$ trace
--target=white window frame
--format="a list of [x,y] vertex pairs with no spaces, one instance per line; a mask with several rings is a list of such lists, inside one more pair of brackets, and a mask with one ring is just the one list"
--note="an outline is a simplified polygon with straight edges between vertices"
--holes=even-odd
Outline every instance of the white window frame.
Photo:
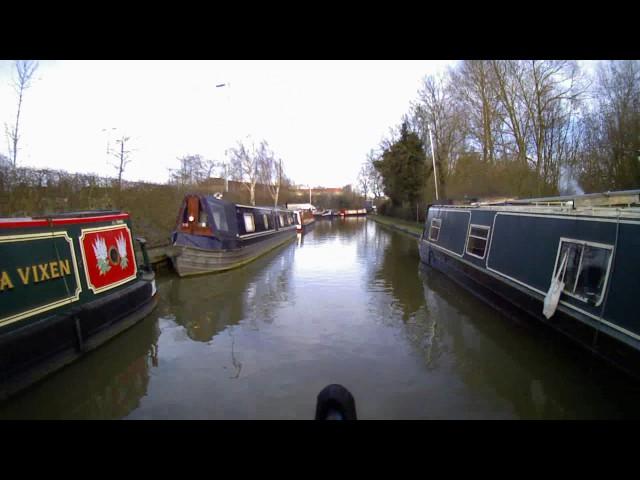
[[[561,237],[559,240],[555,263],[552,272],[552,281],[558,267],[560,260],[560,254],[563,242],[576,244],[583,246],[581,253],[576,276],[571,292],[567,291],[563,289],[562,293],[588,304],[588,299],[574,293],[578,281],[580,276],[582,265],[582,260],[585,246],[590,246],[598,248],[605,249],[610,251],[609,259],[602,289],[597,301],[594,306],[599,307],[604,299],[604,296],[608,286],[609,277],[611,269],[614,249],[613,245],[587,241],[576,239]],[[563,282],[566,272],[566,266],[562,276]]]
[[[439,238],[439,234],[441,227],[442,223],[442,219],[440,218],[435,218],[430,221],[432,222],[431,223],[429,229],[428,240],[430,241],[437,242]],[[434,239],[431,234],[434,227],[436,227],[438,232],[436,238]]]
[[[244,212],[243,215],[246,233],[250,233],[255,232],[255,222],[253,213],[248,212]],[[247,220],[250,219],[250,225],[248,225]]]
[[[465,247],[465,253],[476,258],[483,260],[486,256],[489,244],[489,239],[491,227],[485,225],[471,224],[469,226],[466,244]],[[469,238],[476,238],[485,241],[485,248],[482,257],[476,254],[469,251]],[[473,228],[477,228],[482,230],[486,230],[487,234],[486,237],[482,237],[475,235],[471,234]]]
[[279,216],[280,223],[280,227],[284,227],[286,225],[285,222],[284,218],[284,214],[280,213]]

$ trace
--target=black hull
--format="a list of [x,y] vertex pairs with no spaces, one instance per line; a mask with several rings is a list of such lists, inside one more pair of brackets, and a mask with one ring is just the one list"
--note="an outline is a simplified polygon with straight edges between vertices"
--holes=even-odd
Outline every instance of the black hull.
[[438,270],[445,274],[455,282],[508,317],[520,321],[525,313],[525,318],[534,319],[560,333],[578,345],[634,378],[640,380],[640,352],[632,346],[601,332],[601,328],[590,319],[560,305],[552,318],[547,320],[542,314],[544,298],[521,287],[514,283],[509,282],[471,265],[443,251],[433,247],[423,241],[419,241],[420,258],[422,263]]
[[152,311],[157,303],[157,296],[153,294],[153,274],[145,274],[144,278],[136,280],[127,286],[59,314],[48,316],[39,321],[6,333],[0,337],[0,401],[29,386],[77,359],[137,323]]

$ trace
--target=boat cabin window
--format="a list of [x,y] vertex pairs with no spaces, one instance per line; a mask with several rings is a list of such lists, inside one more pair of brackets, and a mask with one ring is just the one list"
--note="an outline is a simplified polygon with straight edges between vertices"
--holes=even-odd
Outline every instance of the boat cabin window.
[[283,214],[279,214],[280,226],[280,227],[284,227],[285,225],[284,217]]
[[215,227],[217,230],[224,231],[229,231],[228,227],[225,213],[223,205],[210,204],[210,207],[212,214]]
[[207,213],[203,210],[201,210],[199,214],[199,218],[198,221],[200,226],[203,227],[207,227],[208,225],[208,217]]
[[466,253],[481,259],[485,257],[490,228],[490,227],[479,225],[475,225],[471,224],[467,241]]
[[437,242],[439,237],[439,233],[441,226],[442,220],[440,219],[432,219],[430,228],[429,233],[429,240],[436,242]]
[[255,231],[255,226],[254,217],[252,213],[245,213],[243,214],[245,226],[245,232],[250,233]]
[[559,267],[563,266],[565,255],[567,259],[561,278],[565,284],[564,293],[596,306],[600,305],[605,289],[612,258],[613,246],[573,240],[561,239],[554,274],[557,275]]
[[263,214],[263,218],[264,226],[265,230],[268,230],[270,228],[269,225],[268,215],[267,214]]

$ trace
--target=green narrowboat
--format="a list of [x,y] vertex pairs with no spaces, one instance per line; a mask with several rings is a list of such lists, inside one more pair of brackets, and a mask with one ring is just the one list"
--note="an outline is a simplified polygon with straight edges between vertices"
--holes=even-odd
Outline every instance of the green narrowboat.
[[14,218],[0,218],[0,400],[6,398],[70,363],[134,324],[150,313],[157,303],[154,274],[149,264],[144,239],[137,237],[145,263],[137,265],[129,214],[118,211],[91,211],[70,213],[44,217]]

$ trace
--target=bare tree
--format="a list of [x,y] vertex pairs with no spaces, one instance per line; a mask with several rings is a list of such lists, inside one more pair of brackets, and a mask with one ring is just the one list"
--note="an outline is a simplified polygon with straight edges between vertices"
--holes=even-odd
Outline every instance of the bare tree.
[[20,117],[24,93],[31,85],[32,78],[38,66],[38,62],[30,60],[20,60],[15,62],[16,76],[13,82],[14,88],[18,97],[18,103],[15,123],[10,126],[5,123],[5,130],[9,146],[9,154],[12,159],[13,168],[17,167],[17,160],[18,144],[20,137],[19,131]]
[[220,167],[220,162],[210,159],[202,159],[202,175],[203,179],[211,178],[214,171],[215,170]]
[[361,167],[359,171],[358,178],[358,184],[366,202],[366,200],[370,191],[370,181],[371,181],[366,161]]
[[[230,172],[233,179],[241,181],[250,194],[250,203],[255,206],[255,188],[260,175],[259,153],[255,146],[254,142],[248,139],[248,146],[238,140],[237,146],[228,151],[230,158]],[[260,145],[260,148],[267,148],[267,143],[263,140]]]
[[527,141],[531,127],[530,122],[530,117],[525,107],[522,93],[521,83],[526,74],[522,62],[509,60],[505,61],[493,60],[490,63],[496,83],[496,93],[500,103],[501,128],[499,132],[499,142],[504,158],[515,158],[523,165],[528,165],[529,159],[527,148]]
[[384,187],[383,178],[379,171],[374,167],[374,161],[379,160],[379,155],[376,155],[375,150],[371,149],[366,158],[365,167],[365,171],[368,178],[368,182],[369,188],[374,197],[374,201],[383,196]]
[[[441,77],[429,76],[424,79],[423,86],[419,93],[418,103],[413,105],[413,116],[419,120],[417,123],[422,125],[421,129],[423,149],[429,145],[428,138],[424,133],[431,129],[433,144],[439,189],[444,197],[447,178],[454,169],[458,150],[464,139],[463,133],[463,118],[454,99],[453,92],[448,81],[448,77]],[[434,170],[431,163],[427,168],[428,176]]]
[[180,166],[176,169],[170,169],[170,174],[169,183],[181,186],[195,185],[203,179],[204,172],[209,170],[203,167],[203,162],[205,162],[201,156],[202,155],[187,155],[178,158]]
[[107,153],[113,156],[117,159],[117,162],[111,164],[118,172],[118,189],[121,190],[122,184],[122,176],[126,167],[131,161],[130,156],[132,152],[131,150],[125,150],[125,145],[130,139],[130,137],[124,135],[116,141],[116,144],[120,146],[114,150],[112,150],[109,148]]
[[577,136],[574,127],[577,109],[585,92],[585,87],[576,61],[547,60],[543,61],[532,60],[525,62],[525,76],[519,83],[522,88],[521,94],[529,116],[531,128],[531,136],[529,140],[530,149],[534,157],[536,172],[543,181],[551,185],[557,185],[561,166],[573,162],[577,149]]
[[281,189],[285,180],[282,163],[282,159],[276,159],[274,153],[268,147],[267,142],[262,142],[258,151],[259,159],[260,180],[267,188],[271,197],[274,201],[274,206],[278,206],[278,201]]
[[478,146],[482,153],[482,160],[486,163],[494,163],[496,156],[496,138],[499,125],[499,105],[495,77],[489,61],[485,60],[465,60],[460,63],[457,68],[451,71],[451,84],[457,99],[465,113],[468,136],[473,147]]
[[610,61],[599,63],[593,90],[594,101],[590,109],[585,112],[583,119],[584,135],[580,157],[581,161],[576,165],[581,185],[588,191],[637,188],[640,186],[640,61],[634,60]]

